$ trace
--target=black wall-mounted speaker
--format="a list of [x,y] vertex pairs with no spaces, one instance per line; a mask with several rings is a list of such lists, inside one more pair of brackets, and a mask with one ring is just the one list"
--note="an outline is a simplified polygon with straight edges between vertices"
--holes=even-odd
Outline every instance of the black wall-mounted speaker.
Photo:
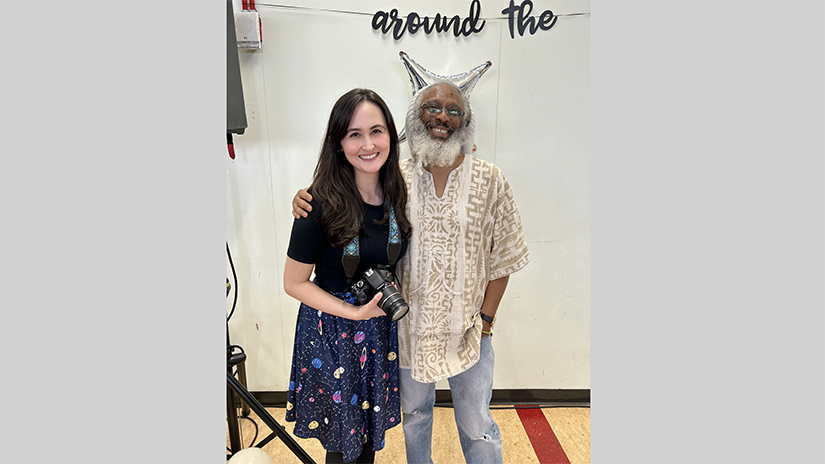
[[227,0],[227,25],[226,29],[227,37],[227,113],[227,133],[243,134],[247,125],[247,121],[244,102],[236,34],[235,27],[235,17],[233,9],[232,0]]

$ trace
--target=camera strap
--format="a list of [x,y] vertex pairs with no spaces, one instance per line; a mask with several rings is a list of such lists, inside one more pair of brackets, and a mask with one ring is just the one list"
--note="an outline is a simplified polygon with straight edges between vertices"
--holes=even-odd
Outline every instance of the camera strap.
[[[360,251],[359,236],[358,235],[343,249],[342,256],[342,262],[347,278],[347,283],[351,284],[351,279],[355,272],[360,261]],[[391,267],[395,263],[401,251],[402,245],[399,236],[399,231],[393,207],[391,206],[390,210],[389,233],[387,248],[388,262]],[[356,217],[356,230],[359,226],[358,221]]]

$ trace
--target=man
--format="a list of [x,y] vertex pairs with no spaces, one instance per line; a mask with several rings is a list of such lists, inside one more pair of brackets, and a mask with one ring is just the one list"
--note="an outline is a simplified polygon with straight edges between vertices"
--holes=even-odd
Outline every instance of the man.
[[[511,189],[498,167],[471,155],[473,116],[468,99],[457,87],[447,82],[436,82],[419,90],[407,111],[406,128],[412,159],[402,161],[402,169],[408,189],[407,215],[413,227],[409,250],[400,268],[402,294],[411,307],[407,316],[398,322],[401,402],[408,464],[431,463],[432,429],[436,382],[446,378],[449,383],[461,445],[467,463],[502,463],[501,439],[498,427],[489,412],[493,381],[494,352],[491,343],[493,324],[510,275],[529,263],[529,254],[524,241],[520,219]],[[293,201],[293,214],[297,217],[304,202],[298,198],[306,193],[302,190]]]

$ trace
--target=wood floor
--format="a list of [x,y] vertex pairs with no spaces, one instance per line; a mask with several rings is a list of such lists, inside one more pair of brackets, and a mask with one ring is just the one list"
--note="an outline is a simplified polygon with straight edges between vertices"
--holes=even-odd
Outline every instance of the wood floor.
[[[548,407],[539,409],[521,410],[523,417],[513,407],[491,406],[491,414],[501,430],[503,445],[503,460],[505,464],[590,463],[590,407]],[[451,408],[435,407],[433,442],[433,464],[460,464],[464,461]],[[385,449],[376,453],[376,464],[406,464],[403,430],[400,425],[387,431]],[[243,447],[248,447],[257,444],[272,432],[252,410],[247,418],[241,419]],[[301,463],[279,438],[275,438],[264,446],[263,450],[267,452],[275,464]],[[293,438],[319,464],[324,462],[326,452],[316,439]],[[291,434],[294,424],[284,420],[285,408],[266,408],[269,414]],[[227,448],[229,440],[227,430]]]

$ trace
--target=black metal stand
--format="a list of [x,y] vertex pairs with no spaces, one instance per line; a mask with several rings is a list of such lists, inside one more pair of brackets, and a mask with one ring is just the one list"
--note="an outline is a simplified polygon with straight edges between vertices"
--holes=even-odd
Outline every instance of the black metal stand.
[[274,432],[254,446],[262,448],[277,436],[292,452],[303,464],[317,464],[306,452],[289,434],[266,410],[248,390],[228,371],[227,376],[228,391],[227,398],[228,409],[227,416],[229,423],[230,441],[232,454],[240,451],[241,447],[237,411],[235,404],[235,395],[239,396],[263,421]]
[[[230,442],[230,449],[233,454],[244,448],[241,438],[240,425],[237,413],[238,407],[242,408],[242,413],[244,417],[249,415],[250,407],[245,403],[241,402],[239,396],[235,395],[231,387],[227,384],[227,412],[228,430]],[[233,367],[237,365],[237,374],[241,385],[245,387],[247,385],[245,373],[245,365],[246,355],[243,353],[233,353],[233,349],[227,341],[227,374],[234,378]],[[227,340],[228,338],[228,324],[227,326]]]

